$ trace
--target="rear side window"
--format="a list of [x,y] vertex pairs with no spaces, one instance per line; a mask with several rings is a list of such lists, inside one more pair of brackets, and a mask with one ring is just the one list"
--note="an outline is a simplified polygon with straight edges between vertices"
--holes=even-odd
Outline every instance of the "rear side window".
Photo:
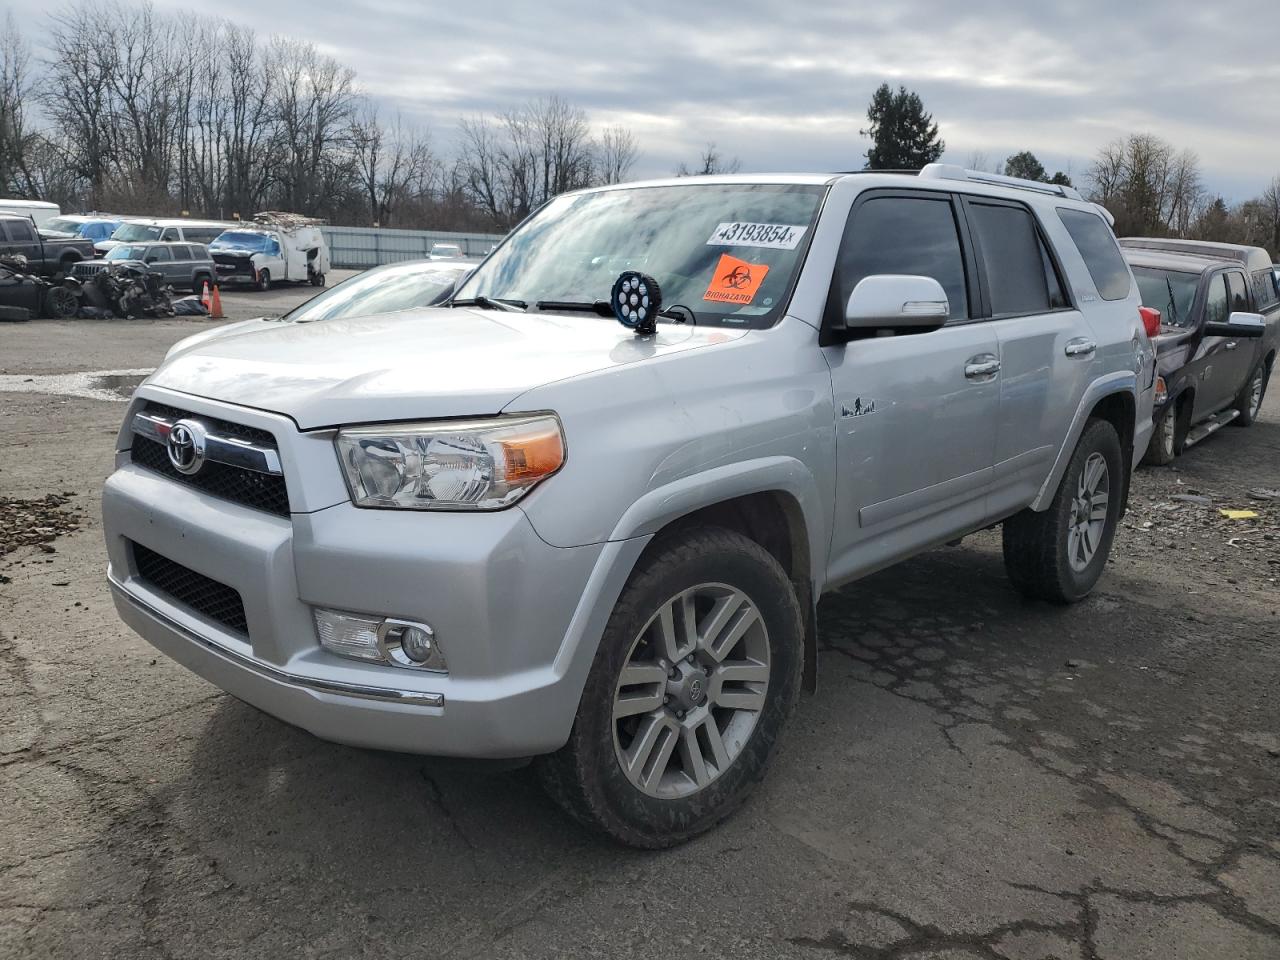
[[1231,311],[1251,312],[1251,309],[1244,274],[1234,271],[1227,274],[1227,284]]
[[166,247],[154,247],[147,253],[146,258],[147,262],[167,262],[172,260],[172,256],[170,248]]
[[1267,310],[1274,306],[1280,298],[1277,293],[1277,286],[1274,271],[1266,269],[1254,271],[1252,275],[1252,281],[1254,297],[1258,311]]
[[225,231],[221,228],[186,228],[185,233],[187,238],[205,243],[209,242]]
[[1105,300],[1118,300],[1127,297],[1131,288],[1130,273],[1121,255],[1111,230],[1100,216],[1083,211],[1059,208],[1058,214],[1080,253],[1100,295]]
[[846,303],[857,283],[868,276],[886,274],[913,275],[933,277],[942,285],[948,297],[951,319],[966,319],[969,314],[963,255],[951,202],[948,198],[888,196],[872,198],[858,207],[849,223],[841,245],[839,267],[841,304]]
[[1228,319],[1229,311],[1229,304],[1226,285],[1223,275],[1217,275],[1210,280],[1204,314],[1206,322],[1224,322]]
[[1023,207],[970,201],[968,205],[969,220],[979,243],[993,316],[1044,312],[1064,306],[1065,302],[1051,259],[1044,247],[1031,213]]
[[16,242],[29,242],[34,240],[34,231],[32,226],[28,222],[21,220],[4,221],[3,226],[8,240]]
[[178,261],[189,260],[190,258],[190,247],[183,245],[178,245],[173,247],[173,259]]

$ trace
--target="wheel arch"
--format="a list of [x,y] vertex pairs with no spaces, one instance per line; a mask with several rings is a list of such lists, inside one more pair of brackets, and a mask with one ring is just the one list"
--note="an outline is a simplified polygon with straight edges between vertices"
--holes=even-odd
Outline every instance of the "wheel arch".
[[1119,371],[1097,380],[1087,389],[1078,406],[1067,435],[1060,449],[1050,472],[1030,506],[1033,511],[1043,511],[1050,505],[1087,423],[1092,419],[1104,419],[1116,427],[1126,461],[1121,517],[1127,504],[1130,476],[1132,472],[1137,410],[1137,390],[1136,375],[1131,371]]

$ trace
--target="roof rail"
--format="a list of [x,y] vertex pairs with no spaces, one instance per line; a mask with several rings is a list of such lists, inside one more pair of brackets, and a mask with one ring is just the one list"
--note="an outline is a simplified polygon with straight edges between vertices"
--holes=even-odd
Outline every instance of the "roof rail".
[[918,174],[922,178],[955,180],[985,183],[1038,192],[1074,200],[1083,200],[1082,195],[1073,187],[1036,181],[973,170],[967,170],[957,165],[938,163],[931,163],[922,168]]

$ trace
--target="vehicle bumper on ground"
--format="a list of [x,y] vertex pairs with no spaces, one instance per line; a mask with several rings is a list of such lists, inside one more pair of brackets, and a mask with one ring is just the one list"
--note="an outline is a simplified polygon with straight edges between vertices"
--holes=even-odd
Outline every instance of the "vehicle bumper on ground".
[[[567,738],[602,622],[594,610],[611,608],[640,543],[554,548],[541,540],[519,508],[479,516],[358,509],[348,502],[285,519],[205,495],[127,462],[110,477],[104,490],[103,513],[110,564],[108,574],[117,610],[126,623],[161,651],[229,693],[318,737],[352,745],[424,754],[498,758],[535,755],[556,750]],[[432,625],[448,659],[448,674],[352,660],[320,648],[312,616],[313,606],[422,621]],[[238,591],[248,630],[242,634],[197,612],[139,575],[133,543]],[[574,653],[582,642],[591,645],[585,658]]]

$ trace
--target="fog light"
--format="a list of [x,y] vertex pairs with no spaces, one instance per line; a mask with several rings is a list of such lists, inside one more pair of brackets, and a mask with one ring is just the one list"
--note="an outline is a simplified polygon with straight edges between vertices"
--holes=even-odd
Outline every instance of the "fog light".
[[341,656],[439,672],[447,672],[446,661],[433,629],[426,623],[348,613],[315,607],[313,613],[319,639],[323,648]]

